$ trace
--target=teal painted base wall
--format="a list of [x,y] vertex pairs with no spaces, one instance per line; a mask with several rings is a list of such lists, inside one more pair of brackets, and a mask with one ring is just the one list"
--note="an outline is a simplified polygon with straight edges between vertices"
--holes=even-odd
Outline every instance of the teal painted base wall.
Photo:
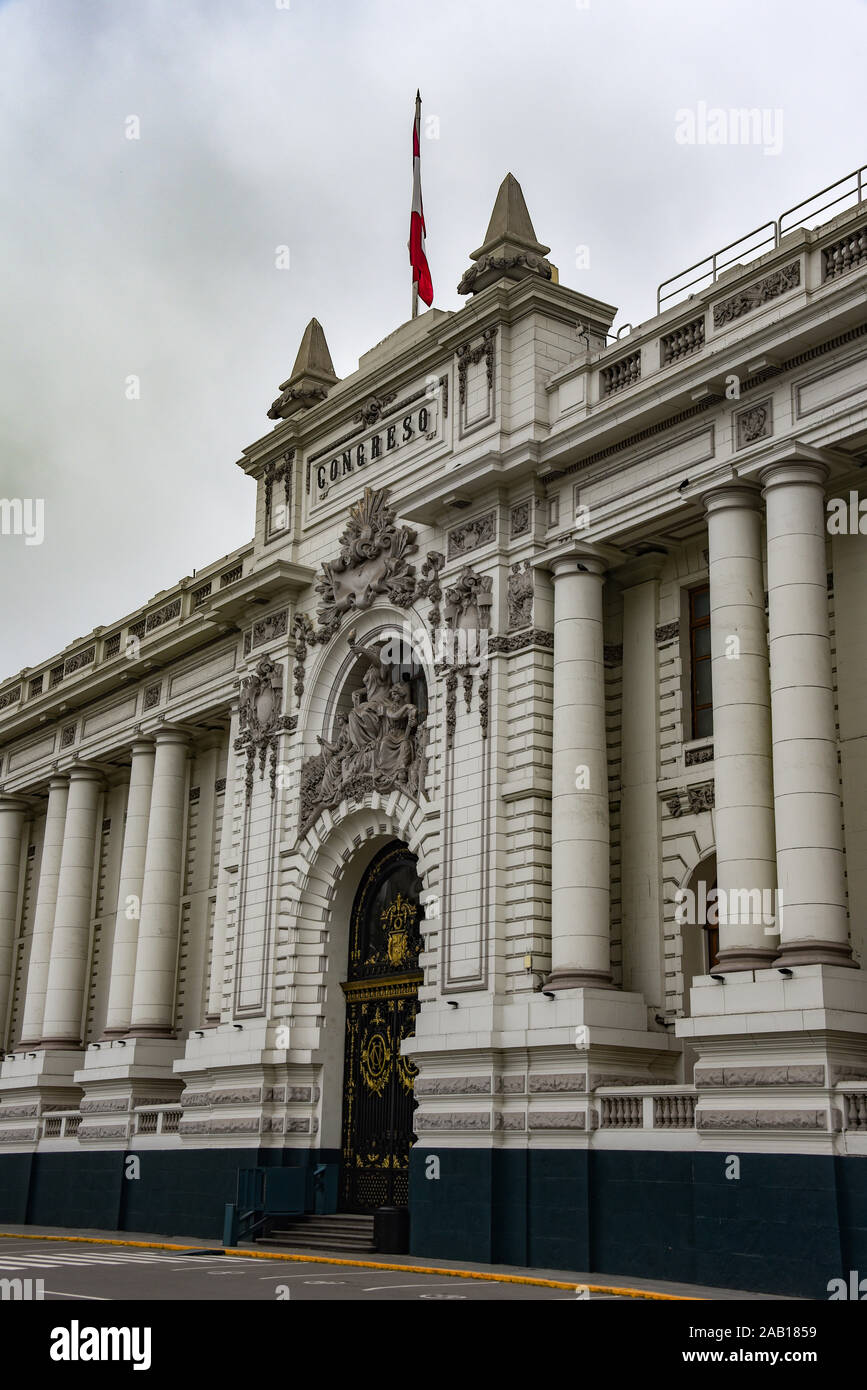
[[[411,1238],[413,1255],[679,1281],[827,1300],[827,1282],[856,1270],[867,1278],[867,1158],[741,1153],[739,1180],[726,1179],[727,1155],[662,1152],[537,1150],[439,1150],[418,1146],[412,1151],[410,1176]],[[429,1154],[439,1157],[439,1179],[427,1178]]]

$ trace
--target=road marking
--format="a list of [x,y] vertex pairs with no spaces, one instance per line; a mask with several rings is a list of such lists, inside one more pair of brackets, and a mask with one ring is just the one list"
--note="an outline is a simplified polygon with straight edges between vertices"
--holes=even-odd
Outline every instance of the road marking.
[[111,1299],[93,1294],[81,1294],[61,1291],[49,1290],[43,1292],[50,1294],[54,1297],[66,1297],[91,1301],[112,1301]]
[[[417,1288],[421,1289],[435,1287],[437,1285],[425,1284],[417,1282],[407,1283],[384,1285],[369,1286],[362,1289],[362,1291],[375,1291],[388,1289],[405,1288]],[[461,1298],[466,1295],[460,1295]]]
[[[517,1284],[575,1291],[576,1281],[554,1280],[524,1275],[510,1275],[482,1270],[452,1269],[437,1267],[402,1265],[382,1262],[364,1261],[333,1257],[257,1251],[228,1247],[224,1251],[225,1256],[243,1260],[260,1259],[299,1263],[314,1263],[353,1268],[424,1274],[440,1274],[450,1278],[462,1278],[484,1282]],[[35,1240],[153,1250],[190,1251],[198,1248],[189,1244],[115,1239],[99,1237],[35,1234],[0,1231],[0,1238],[12,1241]],[[658,1301],[708,1301],[703,1295],[681,1295],[627,1287],[582,1283],[582,1287],[593,1293]]]

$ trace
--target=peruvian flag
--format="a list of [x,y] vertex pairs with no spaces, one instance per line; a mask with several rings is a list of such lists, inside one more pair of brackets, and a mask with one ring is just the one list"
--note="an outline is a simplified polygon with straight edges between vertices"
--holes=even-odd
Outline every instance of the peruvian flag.
[[409,246],[409,256],[412,268],[413,284],[418,286],[418,296],[429,307],[433,301],[433,290],[431,277],[425,250],[425,225],[422,202],[420,166],[420,136],[421,102],[420,95],[417,91],[415,116],[413,128],[413,189]]

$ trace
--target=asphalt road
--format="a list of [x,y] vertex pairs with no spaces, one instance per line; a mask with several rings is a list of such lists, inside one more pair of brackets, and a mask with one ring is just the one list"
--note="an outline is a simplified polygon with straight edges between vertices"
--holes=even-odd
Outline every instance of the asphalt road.
[[[44,1301],[61,1301],[71,1306],[82,1301],[148,1301],[223,1300],[228,1301],[327,1300],[370,1301],[418,1300],[431,1301],[575,1301],[579,1291],[444,1276],[440,1273],[418,1274],[402,1270],[378,1270],[304,1262],[206,1253],[196,1254],[29,1240],[4,1239],[0,1241],[0,1298],[13,1296],[12,1288],[8,1293],[2,1280],[42,1280]],[[591,1294],[590,1299],[611,1301],[612,1295]]]

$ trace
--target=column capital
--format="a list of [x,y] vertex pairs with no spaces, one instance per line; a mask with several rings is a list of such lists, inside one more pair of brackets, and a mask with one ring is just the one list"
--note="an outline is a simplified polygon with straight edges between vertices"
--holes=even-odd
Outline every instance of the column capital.
[[94,781],[102,784],[105,780],[105,772],[100,766],[86,763],[74,763],[67,769],[70,782]]
[[659,578],[669,556],[667,551],[661,548],[632,557],[624,564],[613,570],[611,576],[622,589],[628,589]]
[[4,792],[0,788],[0,812],[5,811],[19,811],[23,812],[29,810],[30,804],[24,797],[14,794]]
[[772,488],[794,484],[809,484],[823,489],[830,472],[828,465],[820,459],[810,460],[794,457],[787,460],[782,460],[769,465],[761,470],[758,475],[762,485],[762,492],[765,497]]
[[738,510],[759,511],[762,507],[762,492],[756,484],[734,479],[710,488],[701,498],[706,515],[726,510]]
[[153,755],[155,750],[155,744],[152,737],[141,735],[137,735],[131,744],[129,749],[131,757],[146,755]]
[[554,580],[564,574],[584,573],[600,575],[627,559],[624,552],[612,546],[585,542],[573,536],[568,538],[553,552],[531,561],[532,568],[549,571]]
[[185,726],[173,725],[162,725],[152,731],[151,737],[157,746],[172,743],[188,748],[190,743],[193,731]]

